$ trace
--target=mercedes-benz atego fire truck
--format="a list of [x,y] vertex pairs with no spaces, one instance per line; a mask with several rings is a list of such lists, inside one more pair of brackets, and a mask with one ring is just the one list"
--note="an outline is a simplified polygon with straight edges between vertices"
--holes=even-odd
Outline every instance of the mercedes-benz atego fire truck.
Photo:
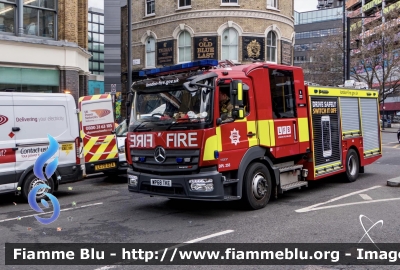
[[[128,174],[128,191],[177,199],[216,201],[242,200],[251,210],[265,207],[270,198],[288,190],[307,186],[308,181],[320,180],[341,173],[348,182],[355,181],[366,165],[373,163],[382,156],[381,137],[379,125],[378,92],[374,90],[349,89],[319,86],[305,86],[302,68],[297,67],[265,63],[256,63],[244,65],[234,65],[214,60],[204,60],[173,66],[149,70],[141,72],[145,79],[133,83],[131,97],[131,112],[129,130],[126,140],[126,154],[129,165]],[[220,93],[227,93],[231,99],[221,106],[232,111],[221,112]]]

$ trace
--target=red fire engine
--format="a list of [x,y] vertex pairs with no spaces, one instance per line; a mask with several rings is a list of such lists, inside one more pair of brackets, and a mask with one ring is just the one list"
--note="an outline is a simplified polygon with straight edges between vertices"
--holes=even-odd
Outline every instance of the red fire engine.
[[[263,63],[256,63],[237,66],[212,60],[204,60],[168,67],[143,71],[146,79],[133,83],[131,97],[132,108],[129,130],[126,140],[126,154],[130,166],[128,170],[128,191],[172,198],[215,201],[242,199],[252,210],[265,207],[271,197],[288,190],[307,186],[308,181],[319,180],[337,174],[343,174],[349,183],[355,181],[360,173],[364,173],[364,167],[380,158],[382,153],[379,123],[378,94],[375,90],[348,89],[305,85],[302,68],[297,67]],[[225,92],[230,99],[221,105]]]

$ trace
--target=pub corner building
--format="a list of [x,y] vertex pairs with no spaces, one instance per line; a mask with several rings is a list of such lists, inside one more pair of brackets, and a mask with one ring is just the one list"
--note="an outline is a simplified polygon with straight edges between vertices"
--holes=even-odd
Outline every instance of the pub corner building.
[[0,92],[31,92],[54,93],[70,93],[77,103],[79,96],[87,95],[89,68],[89,59],[91,55],[88,51],[88,0],[50,0],[44,1],[0,0]]
[[[214,1],[202,0],[169,0],[159,1],[139,0],[132,3],[132,60],[133,80],[140,80],[140,77],[134,78],[139,71],[206,59],[229,60],[238,64],[250,63],[256,61],[292,65],[292,56],[294,40],[294,0],[255,0],[251,1],[239,0],[218,0]],[[121,11],[122,27],[127,26],[127,5]],[[126,55],[124,45],[121,49],[122,62],[122,70],[126,70]],[[127,34],[124,34],[122,44],[127,44]],[[127,29],[122,29],[121,33],[127,33]]]

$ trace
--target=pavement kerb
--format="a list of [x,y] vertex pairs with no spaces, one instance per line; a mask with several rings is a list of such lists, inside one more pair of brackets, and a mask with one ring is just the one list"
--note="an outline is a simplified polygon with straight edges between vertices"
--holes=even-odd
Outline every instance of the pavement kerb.
[[400,187],[400,176],[398,177],[387,180],[387,185],[393,187]]

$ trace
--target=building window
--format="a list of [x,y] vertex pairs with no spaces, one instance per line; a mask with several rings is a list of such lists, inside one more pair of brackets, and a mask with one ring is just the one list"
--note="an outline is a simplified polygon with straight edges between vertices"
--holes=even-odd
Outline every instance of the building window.
[[238,32],[233,28],[227,28],[223,33],[221,38],[222,40],[222,59],[226,60],[225,59],[238,61]]
[[238,0],[222,0],[222,4],[238,4]]
[[187,62],[191,61],[191,37],[190,35],[186,30],[179,35],[178,43],[179,63],[183,62]]
[[56,0],[41,1],[37,0],[34,1],[30,0],[24,0],[23,13],[23,26],[25,34],[30,35],[45,37],[54,38],[56,14]]
[[90,18],[89,22],[89,26],[90,26],[88,30],[89,34],[88,43],[89,51],[92,55],[89,61],[89,71],[93,74],[102,74],[104,71],[104,14],[95,13],[89,10],[88,18]]
[[276,34],[272,31],[270,31],[267,35],[267,61],[272,62],[277,62],[277,45]]
[[184,7],[191,6],[191,0],[178,0],[179,2],[179,6],[177,7]]
[[146,67],[155,67],[155,39],[151,37],[147,39],[146,44]]
[[267,8],[271,8],[278,9],[278,0],[267,0]]
[[13,33],[15,32],[15,25],[16,21],[15,12],[16,6],[12,4],[8,4],[0,2],[0,32],[4,32]]
[[146,15],[150,15],[155,14],[155,0],[146,0]]

